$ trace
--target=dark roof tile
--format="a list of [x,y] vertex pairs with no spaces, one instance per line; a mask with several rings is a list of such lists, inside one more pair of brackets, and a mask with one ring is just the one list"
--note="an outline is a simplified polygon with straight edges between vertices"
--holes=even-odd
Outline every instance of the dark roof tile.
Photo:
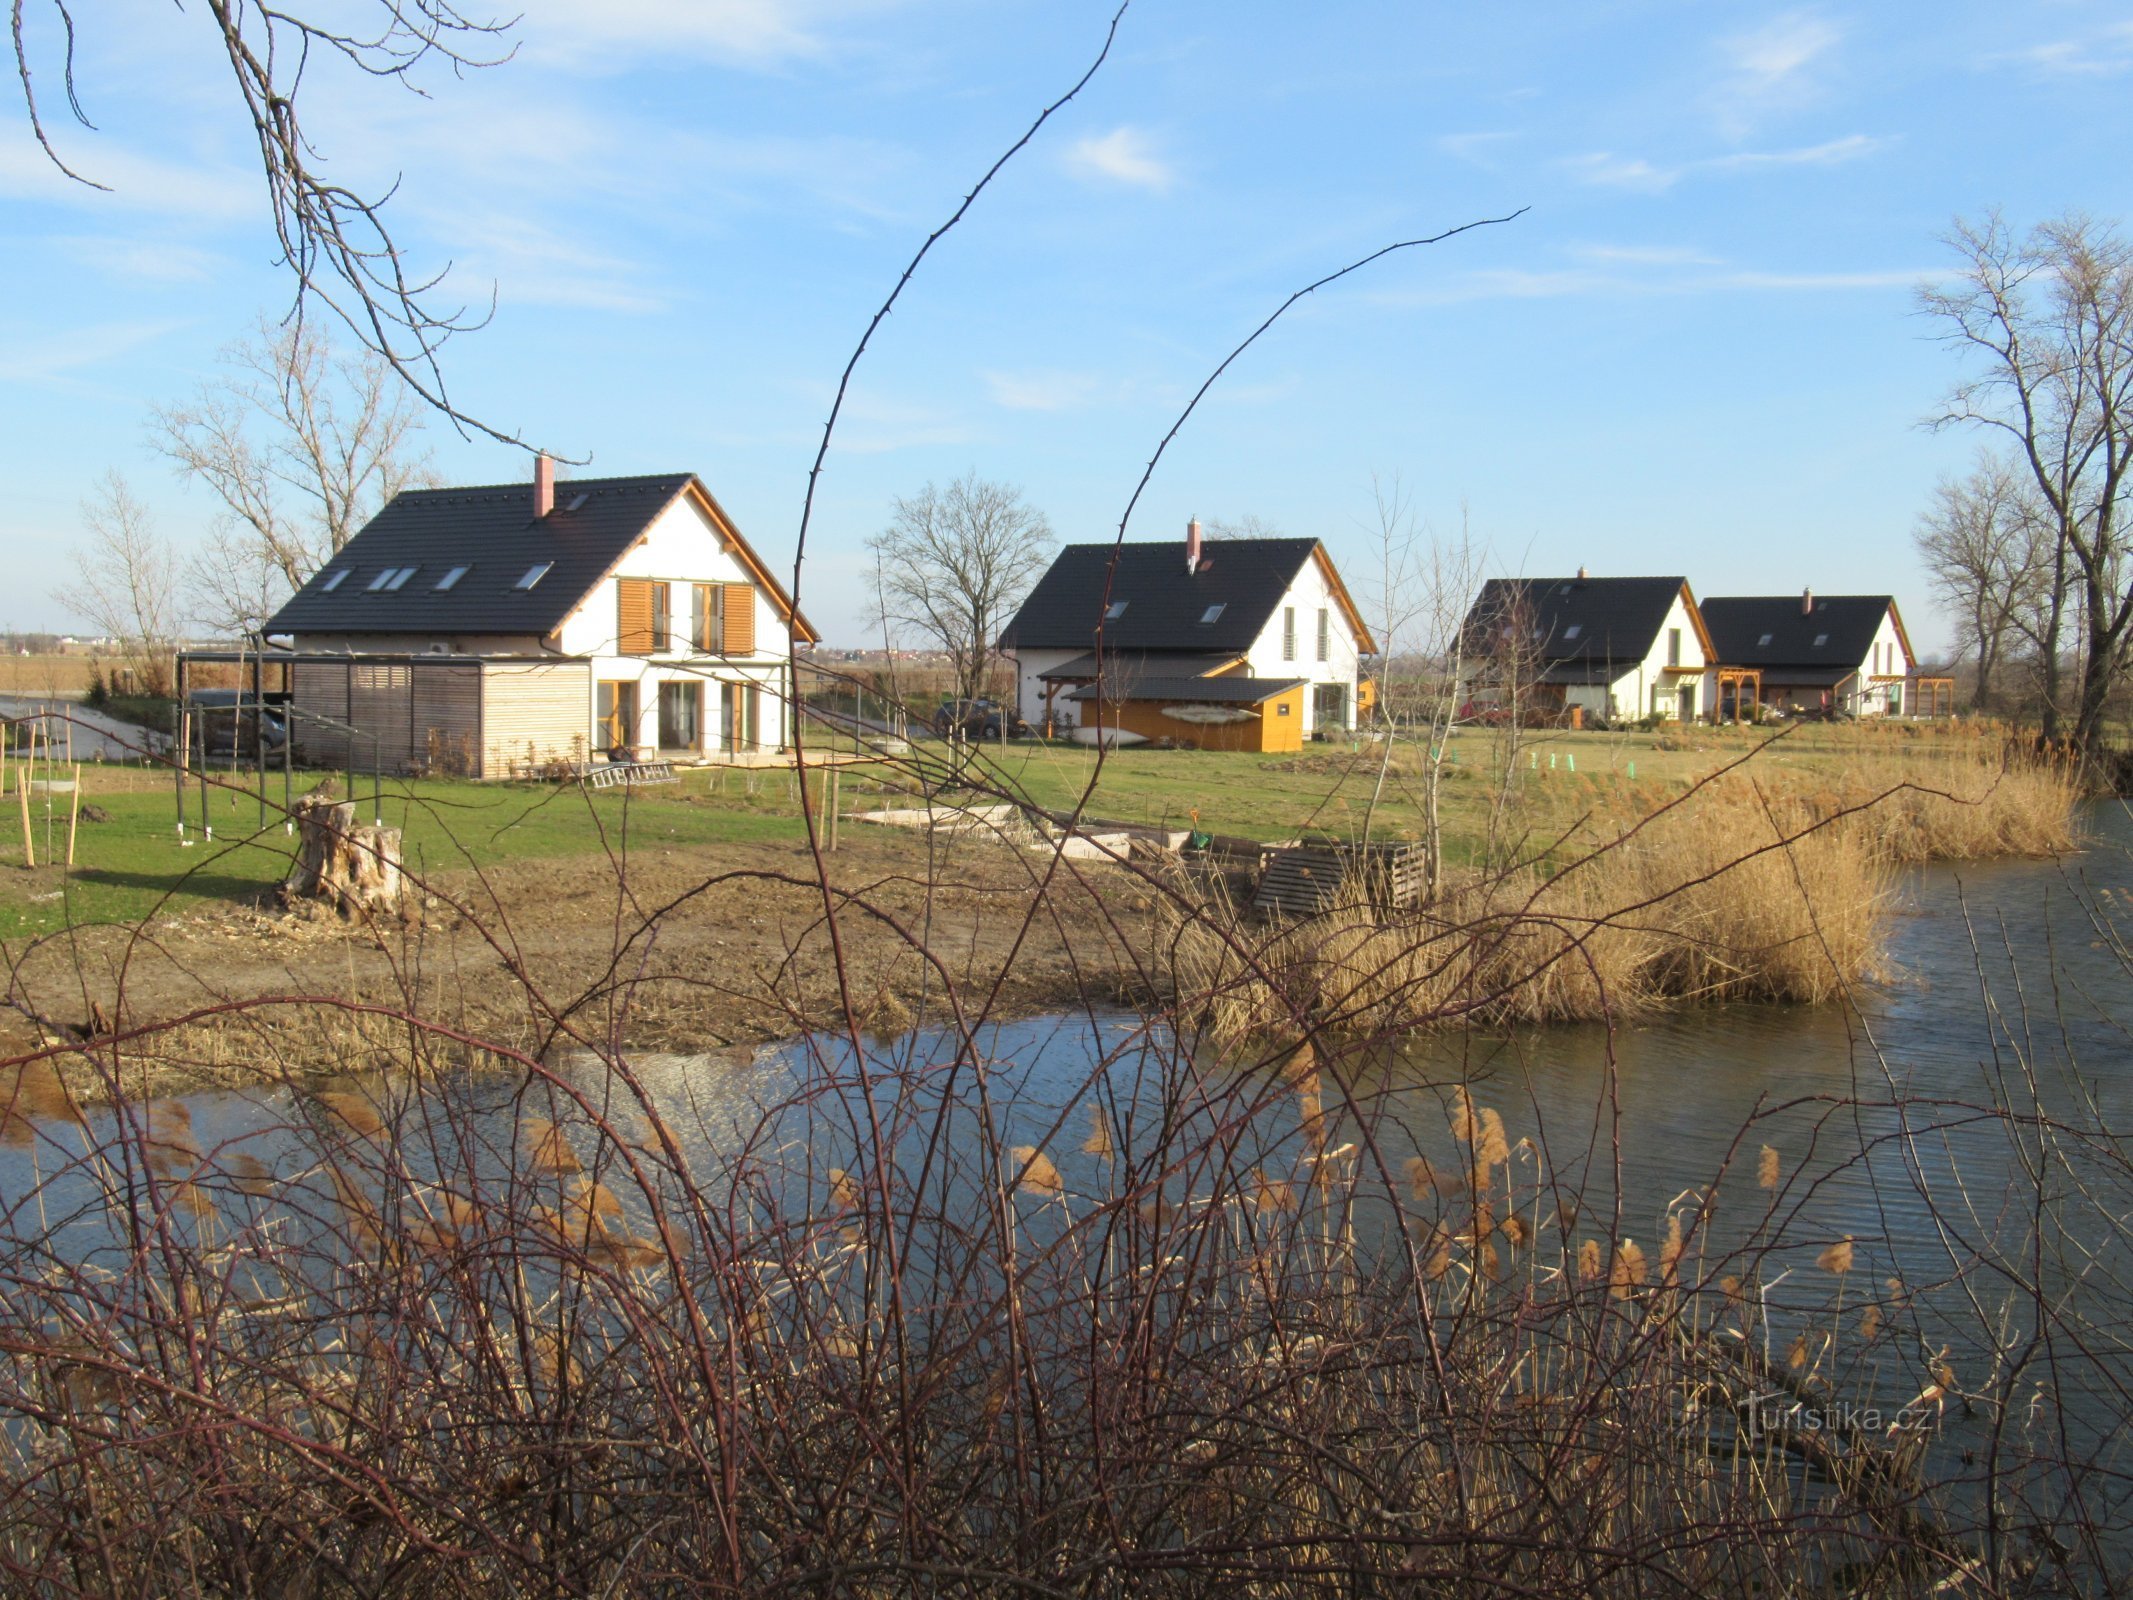
[[[1184,541],[1072,545],[1064,547],[1001,636],[1002,649],[1089,648],[1100,621],[1106,650],[1247,651],[1262,631],[1319,541],[1300,538],[1207,539],[1198,572],[1186,572]],[[1126,603],[1122,615],[1104,622],[1107,577],[1110,601]],[[1201,619],[1216,604],[1224,608],[1212,623]]]
[[1643,577],[1490,579],[1484,584],[1463,625],[1464,648],[1469,655],[1494,655],[1501,647],[1501,629],[1513,617],[1530,626],[1529,637],[1540,663],[1641,661],[1649,654],[1673,602],[1687,587],[1684,576]]
[[[432,633],[547,635],[556,629],[629,547],[692,480],[689,473],[558,481],[551,515],[534,519],[530,483],[403,491],[366,524],[265,626],[269,634]],[[381,571],[411,566],[417,570],[398,590],[371,590]],[[516,588],[524,574],[545,562],[553,565],[531,589]],[[470,568],[449,590],[437,590],[437,582],[457,565]],[[349,574],[330,589],[333,573]]]
[[1812,613],[1803,610],[1803,595],[1714,597],[1701,602],[1705,620],[1723,664],[1750,667],[1857,668],[1868,659],[1875,636],[1893,604],[1891,595],[1814,595]]

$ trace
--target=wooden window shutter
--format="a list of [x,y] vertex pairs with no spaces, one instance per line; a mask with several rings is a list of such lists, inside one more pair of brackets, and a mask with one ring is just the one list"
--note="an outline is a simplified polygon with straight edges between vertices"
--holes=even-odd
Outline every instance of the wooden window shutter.
[[653,652],[653,599],[651,581],[642,579],[620,578],[616,581],[618,601],[617,649],[620,654],[648,655]]
[[731,656],[752,656],[755,652],[755,594],[752,584],[728,584],[723,591],[724,654]]

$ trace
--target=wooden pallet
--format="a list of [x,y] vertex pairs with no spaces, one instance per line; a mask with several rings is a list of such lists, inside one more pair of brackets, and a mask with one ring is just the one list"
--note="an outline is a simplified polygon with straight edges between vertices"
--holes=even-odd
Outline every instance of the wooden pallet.
[[676,782],[679,778],[670,760],[649,760],[589,766],[581,775],[581,780],[586,786],[599,789],[628,785]]
[[1414,844],[1373,845],[1366,850],[1344,843],[1291,846],[1275,851],[1262,872],[1252,902],[1258,915],[1312,916],[1330,905],[1343,885],[1359,878],[1366,886],[1372,903],[1386,910],[1419,905],[1424,883],[1422,849]]

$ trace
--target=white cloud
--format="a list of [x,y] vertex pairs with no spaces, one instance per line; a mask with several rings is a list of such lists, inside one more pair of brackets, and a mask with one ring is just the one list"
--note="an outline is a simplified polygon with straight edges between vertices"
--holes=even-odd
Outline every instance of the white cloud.
[[0,381],[30,384],[68,384],[73,374],[125,356],[185,325],[176,321],[118,322],[74,328],[41,338],[29,337],[0,338]]
[[647,313],[666,309],[665,297],[643,284],[635,263],[575,242],[556,231],[520,215],[490,212],[452,218],[453,232],[474,242],[458,256],[447,286],[458,285],[463,293],[475,284],[495,284],[501,303],[558,306],[628,313]]
[[1097,387],[1096,380],[1088,375],[1063,371],[1046,370],[1020,373],[985,371],[981,375],[993,404],[1012,410],[1055,412],[1077,408],[1089,402]]
[[1487,168],[1494,165],[1487,157],[1492,149],[1520,136],[1510,131],[1471,131],[1440,136],[1435,142],[1438,148],[1454,158]]
[[1711,266],[1721,264],[1720,259],[1687,247],[1586,244],[1571,247],[1571,254],[1583,260],[1605,264],[1668,266]]
[[2020,52],[2013,58],[2038,71],[2053,76],[2101,77],[2116,76],[2133,69],[2133,22],[2119,23],[2086,38],[2051,41]]
[[1797,167],[1831,167],[1861,159],[1886,147],[1893,141],[1857,133],[1811,146],[1771,151],[1746,151],[1688,161],[1672,166],[1660,166],[1641,158],[1618,156],[1610,152],[1591,153],[1567,160],[1563,165],[1588,185],[1661,193],[1690,176]]
[[1827,62],[1844,31],[1811,9],[1782,13],[1756,28],[1718,42],[1721,69],[1705,100],[1721,128],[1736,137],[1744,135],[1759,119],[1812,101],[1821,92],[1815,69]]
[[1613,296],[1668,297],[1750,292],[1811,293],[1852,292],[1909,288],[1931,275],[1924,268],[1809,271],[1792,272],[1733,267],[1717,259],[1685,253],[1667,259],[1645,260],[1635,249],[1596,259],[1587,246],[1574,252],[1596,261],[1594,265],[1550,270],[1507,268],[1467,272],[1434,289],[1393,292],[1376,297],[1384,304],[1439,305],[1492,300],[1519,300]]
[[204,249],[168,240],[107,235],[54,236],[49,243],[75,261],[114,278],[137,283],[166,284],[206,282],[228,268],[226,258]]
[[543,62],[598,67],[635,59],[685,56],[756,69],[775,68],[788,62],[831,54],[845,42],[841,36],[858,18],[887,9],[890,0],[601,0],[596,6],[580,0],[531,0],[515,34],[526,57]]
[[0,138],[0,198],[54,203],[122,212],[169,214],[196,221],[225,222],[266,211],[263,181],[236,169],[185,165],[140,153],[102,136],[87,135],[64,144],[61,154],[73,171],[104,188],[73,180],[57,169],[31,138]]
[[1804,70],[1828,52],[1841,39],[1841,30],[1813,13],[1796,11],[1776,17],[1761,27],[1722,42],[1721,49],[1736,76],[1738,85],[1756,93],[1771,93],[1795,83]]
[[1174,170],[1156,155],[1145,135],[1130,126],[1121,126],[1108,134],[1086,136],[1069,149],[1065,158],[1068,169],[1082,176],[1161,191],[1170,187],[1174,180]]

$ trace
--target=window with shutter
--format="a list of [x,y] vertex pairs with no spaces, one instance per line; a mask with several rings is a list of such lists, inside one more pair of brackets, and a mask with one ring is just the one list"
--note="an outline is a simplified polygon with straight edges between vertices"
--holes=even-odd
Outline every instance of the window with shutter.
[[724,636],[722,653],[729,656],[752,656],[755,652],[755,597],[753,587],[747,584],[731,584],[723,586],[722,605]]
[[652,600],[652,649],[657,652],[666,652],[675,648],[670,583],[656,581],[651,584]]
[[723,631],[719,586],[699,583],[692,586],[693,595],[690,637],[692,649],[704,653],[720,653]]
[[1296,657],[1296,608],[1288,605],[1283,612],[1283,629],[1282,660],[1293,661]]
[[654,649],[653,585],[649,580],[629,578],[616,579],[618,606],[617,653],[648,656]]
[[1319,662],[1328,662],[1330,654],[1330,616],[1328,608],[1322,607],[1317,610],[1317,625],[1316,658]]

